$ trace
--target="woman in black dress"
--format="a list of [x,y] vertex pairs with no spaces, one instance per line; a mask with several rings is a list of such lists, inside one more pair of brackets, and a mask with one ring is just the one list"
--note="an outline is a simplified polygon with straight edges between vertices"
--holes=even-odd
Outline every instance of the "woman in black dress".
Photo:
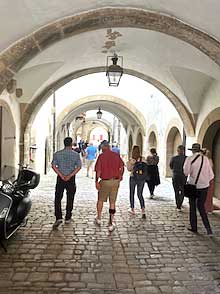
[[159,185],[160,183],[160,179],[158,166],[159,160],[159,156],[158,156],[155,148],[151,148],[150,151],[150,155],[146,157],[146,162],[148,166],[148,174],[149,178],[147,182],[150,193],[150,198],[153,199],[154,195],[155,186]]

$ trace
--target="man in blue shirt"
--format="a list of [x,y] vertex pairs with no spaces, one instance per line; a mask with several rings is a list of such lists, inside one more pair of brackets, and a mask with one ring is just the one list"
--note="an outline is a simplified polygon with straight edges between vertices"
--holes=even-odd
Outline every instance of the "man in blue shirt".
[[52,166],[53,170],[57,173],[57,179],[55,193],[55,214],[56,220],[53,226],[54,229],[58,228],[58,227],[62,222],[62,213],[61,202],[63,195],[64,189],[66,189],[67,196],[66,215],[65,219],[65,223],[70,223],[72,215],[73,203],[76,190],[75,180],[75,176],[81,168],[81,162],[79,153],[72,150],[72,138],[66,137],[64,140],[64,144],[65,148],[53,154]]
[[93,173],[94,173],[93,169],[93,165],[97,155],[97,147],[93,146],[93,143],[90,143],[86,150],[87,167],[87,177],[89,177],[89,170],[92,169],[92,179],[93,177]]

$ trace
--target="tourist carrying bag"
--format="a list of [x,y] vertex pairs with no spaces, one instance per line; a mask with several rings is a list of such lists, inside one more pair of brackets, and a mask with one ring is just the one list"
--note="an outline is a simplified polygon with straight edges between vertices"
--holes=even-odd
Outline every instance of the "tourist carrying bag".
[[147,181],[149,177],[148,172],[148,167],[146,163],[142,161],[142,158],[140,161],[136,161],[133,168],[133,176],[136,181]]
[[[202,159],[199,171],[196,179],[195,184],[190,184],[186,183],[184,186],[184,196],[188,198],[192,198],[196,197],[197,191],[196,186],[198,182],[200,174],[202,169],[203,163],[203,157],[202,155]],[[199,154],[191,163],[191,166],[200,156]]]

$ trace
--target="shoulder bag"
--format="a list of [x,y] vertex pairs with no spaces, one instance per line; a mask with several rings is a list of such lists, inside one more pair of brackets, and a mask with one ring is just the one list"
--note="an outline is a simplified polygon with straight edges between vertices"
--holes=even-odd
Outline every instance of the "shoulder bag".
[[[197,195],[197,191],[196,186],[198,182],[200,174],[202,169],[203,163],[203,157],[201,154],[202,158],[202,159],[199,171],[198,172],[197,178],[196,179],[195,184],[190,184],[186,183],[184,186],[184,196],[188,198],[195,198]],[[200,156],[199,154],[191,163],[191,166]]]

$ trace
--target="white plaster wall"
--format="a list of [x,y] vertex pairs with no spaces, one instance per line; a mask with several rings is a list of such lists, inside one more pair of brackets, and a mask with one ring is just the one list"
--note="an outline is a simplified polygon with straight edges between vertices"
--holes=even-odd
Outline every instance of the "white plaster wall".
[[200,128],[201,128],[202,124],[210,112],[214,110],[215,109],[220,107],[220,82],[218,81],[214,81],[209,88],[206,93],[205,93],[203,98],[201,107],[200,112],[198,116],[196,128],[196,137],[198,136]]
[[156,89],[151,95],[146,97],[146,103],[143,109],[144,115],[146,119],[147,125],[146,124],[147,135],[145,139],[144,145],[144,149],[146,156],[149,154],[149,149],[148,142],[149,134],[148,130],[152,125],[156,126],[157,134],[158,138],[157,147],[157,152],[160,158],[159,166],[161,175],[165,175],[166,161],[166,145],[167,137],[169,129],[173,126],[177,126],[180,132],[181,136],[183,135],[183,124],[178,113],[175,108],[167,98],[161,93]]
[[[19,103],[17,99],[14,94],[11,95],[6,92],[8,91],[3,91],[3,92],[0,96],[0,100],[6,103],[8,106],[12,114],[15,125],[16,128],[15,133],[16,138],[13,143],[15,144],[14,150],[15,154],[14,159],[14,166],[17,167],[18,167],[19,159],[19,151],[20,147],[19,143],[20,139],[20,108]],[[4,132],[7,128],[7,125],[4,125],[3,123],[3,129],[5,129]]]
[[31,131],[32,136],[32,144],[36,144],[37,149],[36,149],[34,157],[33,156],[34,161],[31,165],[36,171],[42,174],[44,173],[45,157],[45,144],[46,138],[50,136],[51,134],[50,127],[51,129],[52,121],[52,99],[48,99],[46,103],[42,106],[41,110],[38,113],[33,123]]

